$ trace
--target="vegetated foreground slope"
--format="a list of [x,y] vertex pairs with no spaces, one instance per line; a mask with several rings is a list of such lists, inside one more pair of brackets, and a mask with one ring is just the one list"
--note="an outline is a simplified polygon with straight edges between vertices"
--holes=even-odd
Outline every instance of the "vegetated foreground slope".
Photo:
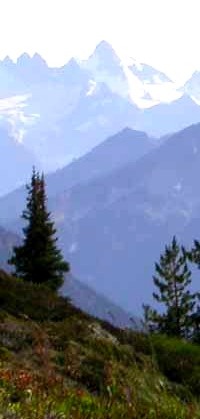
[[105,322],[101,322],[73,307],[67,300],[57,296],[41,286],[32,285],[13,278],[0,271],[0,297],[1,301],[0,316],[1,320],[0,333],[0,411],[2,419],[14,418],[19,419],[73,418],[92,419],[116,419],[120,418],[135,419],[145,418],[166,419],[187,419],[198,418],[200,414],[200,407],[198,403],[199,389],[199,369],[200,351],[199,346],[160,336],[154,336],[150,339],[147,335],[129,330],[117,329]]

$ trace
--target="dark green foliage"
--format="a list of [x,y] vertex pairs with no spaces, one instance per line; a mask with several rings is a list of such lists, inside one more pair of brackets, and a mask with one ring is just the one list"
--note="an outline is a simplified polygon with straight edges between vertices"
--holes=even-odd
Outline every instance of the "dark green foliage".
[[163,305],[164,311],[163,313],[153,310],[149,307],[145,305],[145,317],[151,330],[156,330],[173,336],[186,337],[190,336],[192,329],[192,314],[194,311],[196,298],[196,294],[191,294],[188,287],[191,283],[191,273],[188,267],[186,252],[182,247],[181,249],[174,236],[171,245],[165,247],[165,252],[160,258],[160,263],[155,264],[156,274],[153,278],[154,284],[157,288],[158,292],[154,292],[153,296],[155,300]]
[[146,334],[139,332],[129,331],[126,335],[127,342],[133,346],[136,357],[137,365],[140,358],[141,362],[144,354],[146,360],[149,357],[154,359],[153,365],[156,366],[157,370],[162,372],[170,381],[178,385],[173,387],[174,391],[181,392],[183,396],[189,398],[191,394],[199,395],[200,389],[200,383],[199,379],[200,375],[200,346],[182,339],[161,334]]
[[200,270],[200,242],[196,240],[194,242],[194,246],[191,250],[186,252],[186,254],[189,260],[197,265],[197,266]]
[[135,361],[135,352],[132,346],[127,343],[125,335],[124,337],[124,341],[125,341],[124,345],[119,345],[104,339],[96,339],[90,340],[89,345],[90,349],[93,349],[95,353],[96,353],[104,359],[106,359],[110,361],[121,362],[125,365],[131,367]]
[[80,380],[88,389],[89,390],[93,392],[100,392],[104,388],[106,384],[105,382],[106,378],[105,363],[104,358],[95,353],[91,355],[90,355],[82,362],[80,370]]
[[[72,313],[66,318],[58,323],[51,326],[51,335],[50,340],[53,347],[57,350],[65,350],[67,345],[71,341],[77,341],[80,343],[84,342],[87,335],[86,331],[87,329],[87,323],[90,316],[85,315],[81,312],[76,312]],[[78,318],[76,317],[78,313]]]
[[[194,325],[193,340],[195,342],[200,343],[200,308],[199,304],[200,300],[200,293],[198,292],[196,293],[198,304],[197,308],[196,310],[192,317]],[[186,251],[185,253],[189,261],[193,263],[197,266],[198,269],[200,269],[200,242],[196,240],[194,242],[194,246],[190,251]]]
[[192,394],[199,395],[200,389],[200,347],[185,341],[174,338],[170,338],[166,336],[162,335],[153,335],[152,338],[152,342],[156,357],[157,363],[159,368],[167,377],[171,381],[175,382],[179,384],[185,385]]
[[44,176],[40,176],[33,168],[33,172],[30,186],[26,186],[28,190],[27,205],[26,209],[23,213],[22,217],[27,223],[26,227],[23,229],[24,235],[24,240],[22,245],[14,248],[13,255],[9,261],[10,264],[15,266],[15,276],[19,277],[26,281],[46,285],[53,290],[57,290],[62,285],[64,277],[64,272],[69,272],[69,264],[64,261],[60,251],[57,247],[57,238],[55,238],[56,231],[54,227],[54,223],[50,220],[50,213],[47,211]]
[[70,303],[67,298],[59,297],[48,288],[43,285],[31,284],[18,279],[13,278],[2,271],[0,271],[0,305],[1,313],[5,312],[20,318],[30,319],[38,321],[43,321],[47,320],[52,321],[59,321],[66,317],[73,315],[77,311]]

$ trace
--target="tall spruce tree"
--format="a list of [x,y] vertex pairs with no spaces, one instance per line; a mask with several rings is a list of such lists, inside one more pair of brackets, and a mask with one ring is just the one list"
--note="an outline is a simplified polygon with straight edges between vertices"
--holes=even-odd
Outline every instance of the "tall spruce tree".
[[191,273],[188,267],[187,260],[187,256],[185,250],[179,246],[175,237],[174,236],[171,245],[165,247],[165,251],[163,255],[160,256],[160,262],[155,264],[155,269],[156,273],[153,278],[154,284],[157,288],[158,291],[153,293],[153,296],[155,300],[163,305],[164,310],[160,312],[152,309],[148,306],[144,306],[145,310],[145,317],[150,326],[151,329],[171,335],[182,337],[189,337],[191,333],[192,323],[192,316],[195,307],[196,295],[191,293],[188,288],[191,282]]
[[44,284],[55,291],[62,285],[64,278],[64,273],[69,271],[69,265],[63,258],[60,251],[57,247],[57,239],[55,236],[56,230],[53,223],[50,218],[50,214],[47,210],[47,199],[45,189],[44,175],[40,176],[33,168],[33,171],[30,185],[26,186],[28,191],[26,208],[21,217],[28,223],[23,229],[24,235],[23,245],[14,248],[12,257],[8,262],[15,267],[15,272],[13,272],[16,276],[21,278],[26,281],[30,281],[34,283]]

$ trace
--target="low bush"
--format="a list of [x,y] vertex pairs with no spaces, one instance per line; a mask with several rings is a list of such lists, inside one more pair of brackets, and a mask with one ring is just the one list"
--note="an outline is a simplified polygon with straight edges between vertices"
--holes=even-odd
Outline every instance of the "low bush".
[[167,337],[162,335],[155,335],[151,337],[154,350],[159,369],[163,372],[170,381],[182,384],[186,386],[194,395],[200,395],[200,346],[181,340]]
[[78,311],[70,304],[69,299],[57,296],[57,295],[47,288],[43,286],[30,283],[24,282],[9,275],[2,271],[0,271],[0,304],[1,310],[17,317],[27,316],[29,318],[36,321],[43,321],[47,320],[52,321],[59,321],[73,314]]

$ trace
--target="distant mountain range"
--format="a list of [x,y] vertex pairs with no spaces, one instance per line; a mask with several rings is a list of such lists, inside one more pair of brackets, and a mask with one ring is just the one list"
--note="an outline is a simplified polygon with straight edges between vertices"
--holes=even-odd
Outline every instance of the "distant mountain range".
[[[190,124],[200,122],[199,91],[198,83],[199,75],[198,71],[181,87],[174,83],[162,72],[146,64],[137,63],[133,58],[124,59],[118,56],[111,46],[103,40],[96,48],[93,54],[86,60],[82,61],[72,58],[67,64],[60,68],[50,68],[40,55],[36,54],[32,57],[27,54],[22,54],[15,63],[7,56],[0,64],[0,124],[5,127],[12,142],[15,151],[17,141],[21,146],[22,155],[27,151],[27,163],[20,164],[20,173],[18,164],[12,164],[15,171],[15,181],[7,182],[7,176],[4,180],[4,189],[0,190],[0,194],[9,191],[27,180],[27,165],[30,160],[47,172],[56,170],[85,154],[108,137],[128,126],[134,129],[148,132],[149,135],[157,137],[180,130]],[[9,151],[5,150],[4,154],[0,156],[0,167],[3,161],[9,161]]]
[[15,246],[19,245],[20,241],[20,239],[18,235],[9,231],[5,229],[0,226],[0,265],[1,269],[8,269],[8,265],[7,262],[11,255],[11,253],[13,246]]
[[[151,301],[152,285],[152,276],[154,269],[154,263],[159,257],[164,247],[171,239],[174,234],[185,244],[191,244],[194,238],[200,238],[200,199],[199,188],[200,166],[200,123],[189,127],[175,134],[166,136],[154,146],[155,142],[143,133],[126,129],[116,136],[109,139],[86,155],[60,171],[47,177],[49,192],[49,208],[53,213],[58,229],[60,244],[66,257],[70,261],[75,277],[79,278],[129,311],[136,313],[140,312],[142,303]],[[25,204],[25,189],[20,189],[0,199],[0,224],[20,230],[19,215]],[[115,156],[109,170],[109,157],[106,161],[104,150],[107,156]],[[142,146],[139,154],[138,145]]]
[[8,57],[0,63],[0,196],[0,217],[0,245],[1,251],[0,262],[5,265],[11,244],[16,243],[19,237],[6,231],[20,232],[22,225],[20,215],[25,205],[26,191],[24,185],[29,179],[33,165],[50,173],[46,176],[49,205],[57,225],[60,245],[66,257],[72,265],[75,278],[80,278],[87,286],[72,281],[70,286],[73,297],[84,286],[82,305],[89,310],[88,297],[98,313],[107,313],[107,303],[96,299],[96,292],[107,296],[130,312],[140,312],[142,303],[151,301],[153,267],[166,243],[176,234],[184,243],[189,243],[200,235],[200,200],[198,180],[200,176],[200,93],[199,85],[200,73],[196,71],[183,86],[178,86],[163,73],[146,64],[138,64],[133,58],[125,60],[118,56],[110,45],[103,40],[96,48],[94,52],[87,60],[81,61],[73,58],[61,68],[49,68],[45,61],[37,54],[32,57],[24,53],[15,63]]
[[[115,170],[126,165],[128,163],[135,162],[159,145],[160,143],[143,132],[133,130],[129,128],[125,128],[117,134],[110,137],[94,148],[85,155],[75,160],[65,167],[53,173],[46,176],[47,191],[50,202],[53,201],[55,196],[60,198],[63,194],[74,186],[81,184],[86,184],[98,177],[103,177]],[[26,188],[23,186],[0,198],[0,219],[4,226],[12,226],[12,221],[14,221],[13,228],[16,229],[16,219],[18,219],[24,208],[26,197]],[[56,216],[59,220],[59,215]]]
[[61,294],[69,296],[74,305],[80,308],[84,311],[96,317],[107,321],[119,327],[130,327],[136,329],[141,329],[141,321],[139,317],[135,316],[118,305],[113,302],[108,298],[101,294],[97,292],[86,284],[78,280],[71,275],[67,275],[65,283],[61,290]]
[[143,302],[151,300],[152,284],[152,276],[154,269],[154,263],[159,257],[164,247],[171,239],[174,234],[185,244],[191,244],[194,238],[200,239],[200,198],[198,182],[200,174],[200,123],[173,135],[158,147],[136,162],[128,164],[103,177],[91,181],[86,185],[78,185],[54,200],[54,214],[59,214],[58,223],[63,249],[74,267],[76,275],[80,275],[99,290],[130,310],[138,312]]
[[25,182],[25,181],[30,175],[31,170],[33,165],[35,165],[39,168],[41,168],[36,158],[33,153],[27,149],[24,145],[14,139],[6,126],[0,121],[0,180],[0,195],[5,194],[8,190],[12,190],[18,187]]

